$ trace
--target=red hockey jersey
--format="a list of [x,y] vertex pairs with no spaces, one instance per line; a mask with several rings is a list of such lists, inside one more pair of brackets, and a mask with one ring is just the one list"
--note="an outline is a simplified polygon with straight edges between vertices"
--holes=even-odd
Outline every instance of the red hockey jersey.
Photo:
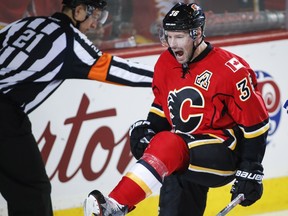
[[[257,89],[257,82],[255,74],[246,61],[238,56],[220,48],[212,47],[208,42],[208,46],[189,66],[189,71],[183,79],[182,65],[177,62],[172,53],[168,50],[161,54],[155,66],[153,82],[153,91],[155,98],[150,111],[160,117],[166,118],[176,133],[203,134],[208,134],[216,137],[224,141],[228,138],[227,133],[233,127],[237,125],[243,132],[245,138],[244,143],[250,147],[259,145],[263,149],[269,127],[268,114],[263,100],[260,93]],[[259,157],[260,162],[262,155],[252,156],[251,161],[255,157]]]

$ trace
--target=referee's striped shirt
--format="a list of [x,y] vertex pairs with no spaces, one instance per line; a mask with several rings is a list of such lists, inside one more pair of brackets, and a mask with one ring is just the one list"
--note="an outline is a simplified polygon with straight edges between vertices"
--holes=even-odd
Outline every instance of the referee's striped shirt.
[[52,93],[56,90],[65,79],[73,78],[84,79],[89,79],[129,86],[150,87],[153,75],[153,67],[136,63],[133,63],[118,57],[103,53],[92,44],[83,33],[74,27],[69,17],[62,13],[57,13],[50,17],[29,17],[15,22],[7,26],[0,31],[0,94],[4,95],[23,108],[26,113],[29,113],[39,105]]

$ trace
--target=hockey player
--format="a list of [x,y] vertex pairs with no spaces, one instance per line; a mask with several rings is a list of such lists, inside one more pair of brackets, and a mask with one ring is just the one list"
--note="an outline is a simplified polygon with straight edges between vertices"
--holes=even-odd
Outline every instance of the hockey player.
[[231,190],[233,200],[239,193],[244,193],[245,199],[240,205],[249,206],[262,197],[262,188],[263,168],[261,164],[265,150],[267,133],[269,128],[269,118],[261,95],[257,88],[257,82],[254,72],[241,57],[220,48],[214,47],[208,42],[204,40],[205,15],[199,5],[178,3],[168,12],[163,21],[165,43],[170,47],[161,54],[155,66],[152,88],[155,96],[147,120],[141,120],[132,125],[130,131],[131,151],[138,161],[110,193],[107,198],[98,190],[92,191],[85,200],[84,206],[85,216],[96,215],[124,215],[133,209],[135,205],[151,194],[152,189],[155,185],[162,184],[160,195],[160,216],[199,216],[204,214],[208,189],[212,187],[220,187],[236,179]]
[[150,87],[152,82],[153,70],[152,66],[133,63],[118,57],[103,53],[88,40],[86,36],[79,31],[79,25],[90,17],[97,8],[99,12],[93,15],[97,22],[103,21],[107,15],[105,8],[107,4],[105,0],[64,0],[63,12],[55,14],[49,17],[30,17],[19,20],[7,26],[0,31],[0,164],[0,192],[7,202],[9,216],[27,215],[32,216],[49,216],[53,215],[50,195],[51,187],[37,144],[31,130],[31,125],[28,115],[44,101],[62,84],[65,79],[74,78],[95,80],[122,85],[144,87]]

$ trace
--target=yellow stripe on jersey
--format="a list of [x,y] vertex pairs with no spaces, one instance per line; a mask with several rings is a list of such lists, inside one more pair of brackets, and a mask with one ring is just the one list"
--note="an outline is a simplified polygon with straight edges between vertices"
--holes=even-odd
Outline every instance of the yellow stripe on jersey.
[[269,130],[269,121],[267,124],[255,131],[250,132],[246,132],[243,127],[240,127],[240,128],[243,132],[245,138],[254,138],[259,136],[263,134],[268,130]]
[[223,143],[224,140],[220,138],[215,138],[217,139],[207,139],[197,140],[193,140],[193,141],[188,143],[188,146],[190,150],[191,148],[203,145],[210,144],[216,144]]
[[230,176],[236,173],[234,172],[236,171],[227,171],[219,170],[208,168],[206,168],[189,164],[189,165],[188,169],[192,171],[197,172],[208,173],[217,175],[222,176]]
[[141,179],[137,176],[134,174],[130,172],[128,172],[125,176],[129,178],[133,181],[137,183],[136,184],[140,186],[145,193],[146,195],[146,197],[152,194],[152,192],[148,185]]
[[237,144],[237,139],[235,135],[234,130],[230,129],[227,129],[227,130],[231,135],[234,139],[234,141],[227,147],[230,148],[232,150],[234,150],[236,148]]
[[151,107],[150,110],[150,112],[155,114],[161,117],[165,118],[165,115],[163,111],[155,107]]
[[106,80],[107,74],[109,70],[112,58],[112,57],[110,54],[104,53],[96,62],[92,67],[89,72],[88,77],[90,79],[95,80],[108,82]]

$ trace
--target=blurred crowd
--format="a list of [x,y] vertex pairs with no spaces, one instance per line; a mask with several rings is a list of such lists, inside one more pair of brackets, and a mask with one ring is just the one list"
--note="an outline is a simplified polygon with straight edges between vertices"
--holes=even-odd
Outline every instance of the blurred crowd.
[[[86,34],[99,48],[104,49],[128,47],[132,47],[138,44],[144,44],[159,43],[158,31],[161,26],[161,22],[163,17],[172,6],[179,1],[173,0],[147,0],[143,1],[135,0],[108,0],[108,7],[109,15],[108,19],[104,25],[101,25]],[[206,13],[207,19],[207,25],[213,25],[212,32],[206,32],[206,36],[213,35],[227,35],[227,32],[223,32],[221,25],[225,22],[233,22],[243,24],[246,20],[259,19],[268,19],[265,17],[257,17],[257,13],[268,11],[285,11],[285,0],[279,0],[275,1],[267,0],[220,0],[216,1],[210,0],[182,0],[182,2],[187,3],[195,2],[201,5],[204,10],[209,12]],[[61,6],[62,0],[10,0],[8,1],[0,1],[0,27],[26,16],[44,15],[45,16],[61,10]],[[239,32],[225,28],[233,33]],[[252,26],[252,31],[256,27]],[[250,12],[250,14],[245,14],[246,12]],[[240,13],[245,15],[236,15]],[[245,32],[247,28],[242,30]]]

